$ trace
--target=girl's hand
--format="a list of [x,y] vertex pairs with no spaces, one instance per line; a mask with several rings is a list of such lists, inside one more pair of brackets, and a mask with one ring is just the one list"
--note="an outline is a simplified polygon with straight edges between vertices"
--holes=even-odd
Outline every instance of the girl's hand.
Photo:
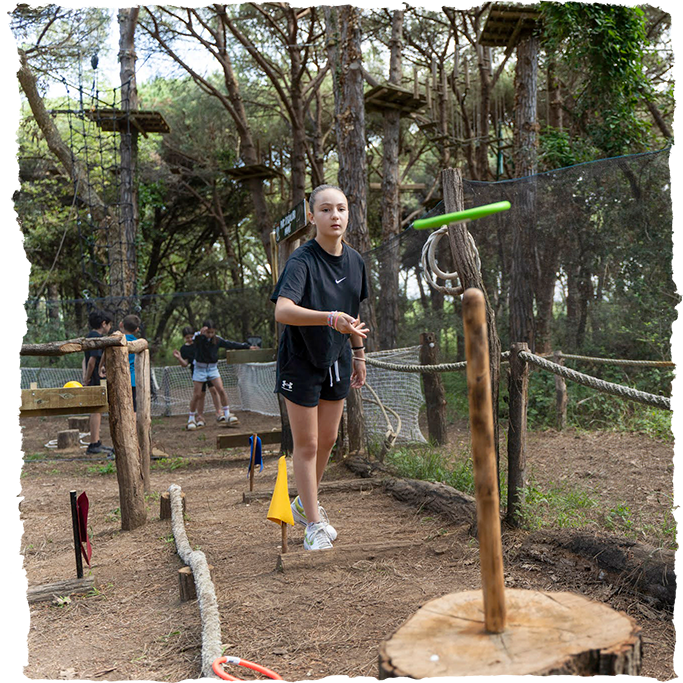
[[360,388],[365,385],[367,371],[365,361],[353,359],[352,361],[351,388]]
[[182,358],[180,352],[177,350],[173,350],[172,355],[178,360],[180,360]]
[[360,318],[354,318],[350,315],[345,313],[340,313],[336,322],[336,330],[344,334],[353,334],[366,339],[369,330],[363,322],[361,322]]

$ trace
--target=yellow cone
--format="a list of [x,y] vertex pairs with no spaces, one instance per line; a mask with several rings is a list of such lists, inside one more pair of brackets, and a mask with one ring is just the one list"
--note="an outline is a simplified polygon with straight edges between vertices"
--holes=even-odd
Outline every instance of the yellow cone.
[[288,490],[286,459],[285,456],[281,456],[278,463],[278,473],[267,517],[268,520],[275,522],[279,524],[286,523],[294,525]]

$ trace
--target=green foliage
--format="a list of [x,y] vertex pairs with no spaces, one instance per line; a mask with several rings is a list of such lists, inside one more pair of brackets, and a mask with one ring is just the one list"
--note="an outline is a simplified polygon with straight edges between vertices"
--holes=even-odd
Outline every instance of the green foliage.
[[574,2],[541,2],[545,47],[576,74],[583,74],[583,79],[574,101],[574,116],[581,124],[584,132],[594,145],[608,155],[621,154],[628,150],[635,151],[643,145],[649,124],[638,116],[637,108],[642,98],[648,96],[649,87],[643,73],[643,52],[648,43],[643,10],[638,7]]

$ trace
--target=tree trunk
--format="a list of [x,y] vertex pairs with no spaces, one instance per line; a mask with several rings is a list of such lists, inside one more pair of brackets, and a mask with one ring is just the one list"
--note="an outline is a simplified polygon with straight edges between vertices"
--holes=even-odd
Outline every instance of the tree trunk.
[[[136,173],[138,150],[138,131],[131,123],[129,115],[120,133],[120,196],[121,212],[119,220],[112,223],[109,239],[109,272],[111,301],[108,306],[119,320],[131,311],[134,304],[132,298],[135,294],[137,274],[136,261],[136,242],[138,219],[138,202],[136,182]],[[121,90],[121,109],[128,114],[138,109],[138,101],[135,70],[136,55],[134,41],[135,30],[140,8],[119,9],[118,19],[120,29],[119,50]]]
[[[382,313],[379,320],[379,346],[383,349],[396,348],[399,319],[399,271],[400,263],[399,242],[395,238],[401,230],[401,216],[399,159],[400,111],[388,108],[384,113],[383,165],[382,190],[382,241],[383,247],[379,255],[379,276]],[[401,78],[403,11],[397,10],[393,12],[389,82],[400,85]]]
[[[495,315],[488,299],[481,274],[477,269],[467,236],[467,230],[464,224],[459,223],[449,227],[448,233],[452,256],[463,289],[474,288],[480,289],[486,297],[486,317],[489,347],[491,391],[493,405],[494,439],[496,454],[496,461],[499,468],[499,425],[497,411],[499,396],[501,346],[496,327]],[[444,200],[445,213],[459,211],[464,209],[464,198],[461,172],[456,169],[444,169],[441,174]]]
[[[533,284],[535,280],[535,257],[534,243],[536,215],[536,197],[535,180],[530,178],[524,187],[520,187],[520,200],[513,219],[512,254],[510,293],[510,342],[526,342],[531,350],[535,349],[535,336],[533,306]],[[514,143],[515,175],[520,178],[535,175],[537,168],[538,126],[536,113],[537,91],[538,38],[530,37],[521,41],[517,48],[517,63],[515,75],[515,130]]]
[[[367,224],[367,174],[364,103],[361,40],[361,13],[359,8],[346,5],[338,7],[325,6],[328,58],[332,70],[335,105],[335,122],[339,163],[338,181],[348,200],[349,206],[349,218],[347,238],[352,247],[362,253],[369,251],[370,242]],[[373,284],[369,276],[370,297],[361,305],[361,315],[366,321],[371,332],[366,344],[367,350],[374,350],[376,343],[377,325],[374,307]]]

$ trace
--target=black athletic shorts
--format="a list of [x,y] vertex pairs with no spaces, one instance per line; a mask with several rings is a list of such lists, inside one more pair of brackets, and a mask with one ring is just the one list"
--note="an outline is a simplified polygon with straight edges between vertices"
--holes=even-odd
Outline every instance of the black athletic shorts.
[[214,387],[213,386],[213,384],[211,380],[206,380],[208,381],[203,382],[202,387],[202,392],[206,392],[207,387],[210,388]]
[[305,358],[292,354],[288,354],[282,347],[278,354],[275,393],[280,393],[289,400],[301,406],[314,407],[318,405],[320,399],[329,401],[342,400],[346,398],[350,389],[350,380],[352,369],[351,352],[350,348],[346,348],[336,363],[329,368],[323,369],[318,368]]

